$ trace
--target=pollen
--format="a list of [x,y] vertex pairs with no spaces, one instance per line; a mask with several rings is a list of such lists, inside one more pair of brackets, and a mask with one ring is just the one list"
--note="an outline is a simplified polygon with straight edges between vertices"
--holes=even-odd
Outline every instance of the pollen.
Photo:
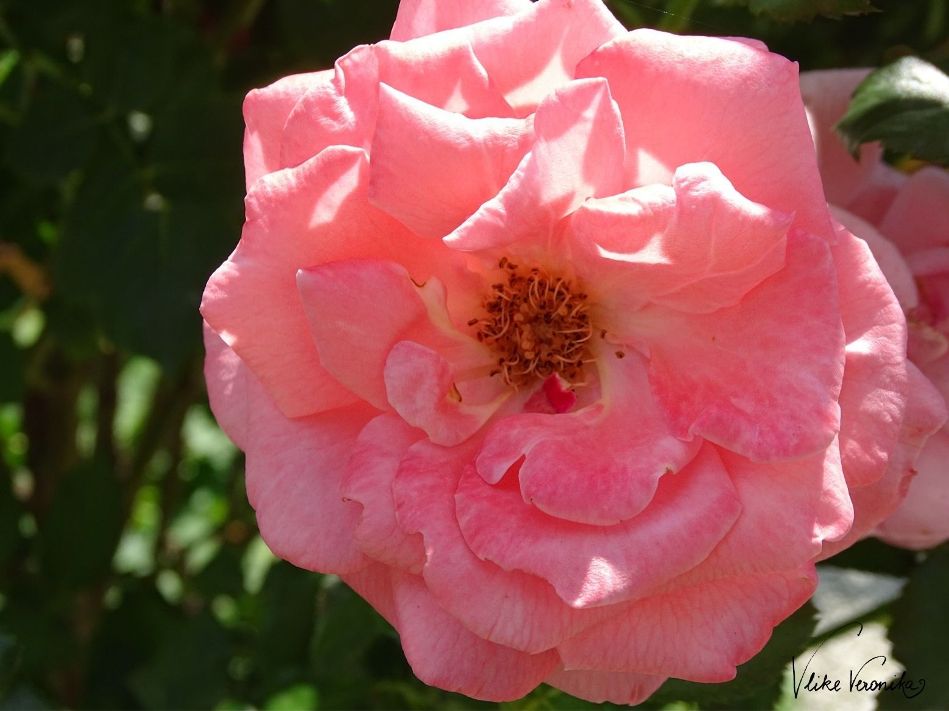
[[528,268],[502,257],[497,266],[502,275],[492,284],[483,304],[486,316],[471,319],[468,324],[476,329],[476,338],[497,352],[497,367],[490,372],[515,389],[557,373],[572,384],[582,378],[584,364],[592,362],[588,344],[595,332],[590,319],[588,297],[575,282],[538,267]]

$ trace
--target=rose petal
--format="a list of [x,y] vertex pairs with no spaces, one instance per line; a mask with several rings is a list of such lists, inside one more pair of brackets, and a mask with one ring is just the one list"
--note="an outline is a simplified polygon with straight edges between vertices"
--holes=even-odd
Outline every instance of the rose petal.
[[856,87],[871,70],[860,68],[804,72],[800,76],[801,93],[811,119],[814,140],[818,155],[818,163],[828,201],[845,207],[866,188],[877,165],[882,160],[882,146],[877,142],[862,144],[858,161],[854,159],[833,127],[843,117]]
[[786,234],[790,217],[756,204],[741,196],[713,164],[693,164],[676,168],[672,189],[656,185],[639,188],[608,198],[587,200],[571,217],[571,230],[579,262],[578,271],[590,284],[596,300],[609,303],[615,311],[626,312],[648,301],[684,311],[707,312],[736,304],[745,293],[784,265]]
[[490,22],[491,32],[487,31],[488,24],[478,26],[472,40],[474,50],[493,81],[519,116],[525,116],[534,111],[545,97],[574,78],[578,63],[599,46],[626,31],[599,0],[547,0],[534,3],[529,12]]
[[909,383],[909,398],[901,429],[899,445],[891,455],[885,475],[866,486],[850,486],[850,492],[854,507],[854,523],[847,535],[824,545],[820,559],[826,559],[847,548],[873,531],[875,527],[894,512],[907,493],[911,478],[915,471],[913,467],[921,449],[931,435],[940,429],[946,421],[946,402],[932,384],[912,363],[908,363]]
[[291,75],[280,79],[264,88],[250,91],[244,100],[243,111],[246,128],[244,136],[244,160],[246,185],[248,189],[261,175],[281,169],[280,155],[284,126],[291,111],[299,99],[314,86],[325,86],[332,80],[333,71],[328,70],[319,72]]
[[796,65],[782,57],[739,42],[711,37],[682,37],[640,28],[604,45],[578,66],[577,77],[605,76],[619,106],[628,139],[627,185],[642,185],[655,182],[668,183],[676,166],[705,161],[716,164],[741,194],[751,200],[795,216],[794,225],[831,240],[833,236],[812,143],[800,96]]
[[945,466],[949,458],[949,433],[945,429],[936,433],[928,440],[915,465],[917,472],[911,481],[907,497],[892,516],[877,528],[876,535],[893,545],[918,550],[934,547],[949,538],[949,469]]
[[478,472],[488,483],[495,483],[522,458],[518,474],[523,499],[547,514],[573,522],[600,525],[609,525],[631,518],[642,511],[653,498],[660,477],[680,470],[697,452],[700,442],[685,442],[676,438],[667,426],[651,394],[641,358],[632,351],[622,360],[610,352],[600,355],[603,401],[570,413],[560,414],[529,413],[510,416],[500,420],[488,431],[476,460]]
[[556,652],[549,651],[531,655],[485,640],[466,629],[451,615],[444,611],[419,577],[393,571],[394,600],[403,650],[414,674],[425,683],[487,701],[510,701],[524,696],[553,672],[559,662]]
[[713,448],[707,445],[681,472],[662,477],[656,495],[642,514],[615,526],[605,527],[583,525],[552,518],[525,503],[515,487],[487,485],[472,468],[462,478],[455,496],[459,524],[466,541],[475,554],[508,570],[521,570],[549,581],[563,600],[576,608],[608,605],[639,597],[702,561],[736,521],[741,508],[728,476]]
[[584,670],[561,670],[554,673],[545,680],[548,684],[569,694],[596,703],[608,702],[623,705],[636,705],[647,699],[651,695],[666,681],[666,677],[630,673]]
[[867,221],[840,208],[831,206],[831,212],[835,219],[854,235],[866,242],[882,272],[904,311],[915,308],[919,302],[919,297],[913,274],[908,264],[894,244],[881,234]]
[[515,14],[531,8],[530,0],[481,0],[475,3],[468,0],[401,0],[390,37],[392,40],[403,41],[453,28],[461,27],[496,17]]
[[767,461],[801,456],[825,449],[839,430],[840,416],[837,402],[843,371],[843,334],[837,302],[836,276],[829,251],[822,240],[800,232],[789,236],[786,268],[756,287],[737,306],[702,315],[685,314],[650,306],[630,319],[650,350],[650,383],[677,437],[700,436],[754,460]]
[[396,252],[417,278],[423,279],[436,270],[440,260],[439,251],[447,253],[440,245],[414,237],[395,221],[367,203],[368,169],[365,153],[354,148],[334,147],[295,169],[271,173],[255,183],[246,200],[247,217],[240,245],[210,279],[200,308],[205,319],[254,372],[286,415],[300,416],[351,403],[354,397],[321,366],[296,284],[297,270],[338,259],[385,258]]
[[883,476],[892,452],[897,445],[908,396],[909,384],[906,366],[906,325],[902,310],[866,244],[841,227],[837,244],[833,250],[840,288],[841,313],[847,341],[844,380],[840,396],[841,418],[840,444],[844,469],[849,486],[864,486]]
[[[223,422],[246,455],[246,479],[248,498],[255,509],[261,535],[274,554],[304,568],[333,573],[352,572],[368,563],[354,542],[353,536],[359,516],[359,506],[343,500],[340,491],[340,480],[357,435],[371,416],[371,410],[361,404],[306,418],[289,419],[281,414],[255,377],[218,336],[206,327],[205,340],[209,356],[206,365],[212,376],[209,380],[209,393],[214,412],[230,411]],[[236,397],[242,407],[229,411]]]
[[775,626],[805,602],[814,591],[817,581],[811,564],[796,571],[724,578],[684,589],[677,589],[674,582],[663,592],[635,603],[620,617],[600,623],[559,645],[558,649],[566,669],[587,669],[671,676],[698,682],[722,682],[734,678],[737,665],[742,664],[763,648]]
[[456,249],[467,251],[503,246],[514,243],[543,243],[551,234],[558,221],[578,207],[586,198],[614,193],[621,189],[622,167],[616,158],[624,149],[623,127],[606,82],[600,79],[573,82],[549,96],[538,108],[534,123],[536,141],[507,183],[495,197],[485,203],[460,226],[444,239],[447,244]]
[[426,585],[441,605],[477,635],[493,642],[525,652],[535,653],[548,649],[593,623],[617,613],[617,609],[602,608],[577,610],[567,606],[547,582],[521,572],[509,572],[476,557],[463,539],[456,517],[454,494],[462,471],[470,460],[471,448],[454,451],[436,447],[428,443],[418,443],[411,448],[401,464],[393,486],[399,524],[407,532],[420,532],[424,538],[427,559],[423,572]]
[[415,573],[420,572],[425,559],[421,538],[418,534],[406,535],[397,524],[392,487],[400,462],[410,446],[421,437],[421,433],[407,425],[393,414],[384,414],[370,421],[358,435],[341,487],[342,496],[362,504],[362,515],[354,533],[355,540],[361,550],[375,560]]
[[917,250],[949,245],[949,211],[946,207],[949,203],[949,172],[935,167],[926,167],[911,175],[898,193],[880,225],[880,231],[899,247],[905,255]]
[[382,84],[379,93],[379,112],[372,144],[372,171],[370,195],[373,202],[420,236],[441,238],[450,232],[502,188],[527,150],[533,136],[530,122],[516,119],[473,119],[434,107]]

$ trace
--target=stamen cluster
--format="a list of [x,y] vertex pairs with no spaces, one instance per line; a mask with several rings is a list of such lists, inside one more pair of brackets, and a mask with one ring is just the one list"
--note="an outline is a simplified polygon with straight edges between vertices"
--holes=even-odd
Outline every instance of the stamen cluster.
[[490,294],[483,302],[487,317],[469,320],[469,326],[477,326],[477,339],[492,347],[499,355],[496,368],[490,375],[500,375],[507,384],[516,388],[557,373],[572,383],[580,377],[584,363],[591,361],[588,346],[593,333],[586,293],[577,290],[575,284],[561,277],[555,277],[539,267],[523,268],[502,257],[498,264],[502,274],[501,280],[492,285]]

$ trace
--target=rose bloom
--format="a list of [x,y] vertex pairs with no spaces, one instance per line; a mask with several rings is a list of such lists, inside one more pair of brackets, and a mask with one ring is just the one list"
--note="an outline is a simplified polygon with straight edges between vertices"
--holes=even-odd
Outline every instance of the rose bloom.
[[[935,383],[945,397],[949,397],[949,172],[935,167],[926,167],[908,176],[883,163],[880,144],[863,145],[858,160],[853,160],[832,127],[842,117],[854,91],[869,69],[807,72],[801,76],[802,90],[812,120],[819,157],[819,165],[834,216],[868,244],[887,277],[909,321],[909,358]],[[929,548],[949,539],[949,428],[943,428],[928,441],[915,466],[916,472],[904,503],[875,531],[878,536],[895,545],[916,549]]]
[[409,664],[424,682],[486,700],[517,699],[543,682],[589,700],[637,704],[669,678],[725,682],[815,590],[815,561],[867,534],[892,509],[921,442],[944,421],[942,399],[905,359],[905,316],[864,243],[833,222],[824,197],[794,65],[753,41],[625,31],[598,0],[403,0],[390,41],[354,49],[328,71],[288,77],[249,95],[245,104],[246,223],[238,248],[211,278],[204,296],[208,387],[217,420],[247,455],[247,486],[263,538],[276,554],[304,568],[338,574],[397,629]]

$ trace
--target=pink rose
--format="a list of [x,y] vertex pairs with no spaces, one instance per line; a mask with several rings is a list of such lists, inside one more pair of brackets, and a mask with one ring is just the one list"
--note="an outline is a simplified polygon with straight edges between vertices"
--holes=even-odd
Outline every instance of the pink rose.
[[[936,385],[944,396],[949,398],[949,172],[928,166],[908,176],[883,163],[880,144],[863,145],[858,162],[853,159],[831,128],[843,116],[852,94],[869,69],[809,72],[801,76],[802,91],[813,122],[822,177],[835,217],[867,242],[897,296],[909,322],[909,357]],[[915,549],[930,548],[949,538],[949,427],[944,427],[928,441],[915,466],[916,473],[904,502],[874,533],[894,545]]]
[[905,322],[899,305],[863,242],[833,224],[824,199],[794,66],[754,41],[676,36],[645,30],[627,33],[598,0],[403,1],[390,41],[354,49],[330,71],[286,78],[247,96],[247,219],[238,248],[211,278],[203,298],[210,400],[220,423],[247,455],[247,485],[263,536],[274,552],[300,566],[339,574],[398,630],[407,659],[422,681],[484,699],[517,699],[543,681],[587,700],[639,703],[669,677],[722,682],[765,645],[774,627],[813,594],[816,557],[850,542],[856,498],[870,528],[890,509],[917,445],[943,422],[942,402],[905,359]]

